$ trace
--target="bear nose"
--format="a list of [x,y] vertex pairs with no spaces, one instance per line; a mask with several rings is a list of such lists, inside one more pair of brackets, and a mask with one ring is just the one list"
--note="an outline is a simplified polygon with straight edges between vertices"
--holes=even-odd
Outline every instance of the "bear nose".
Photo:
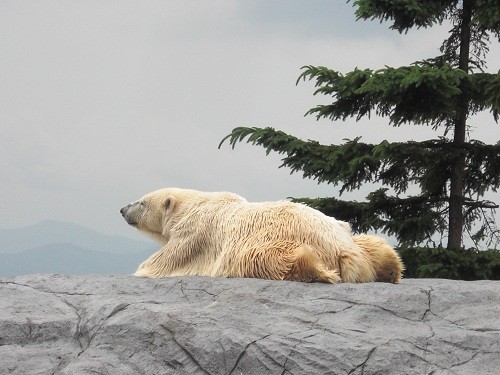
[[127,210],[130,206],[130,204],[120,209],[120,214],[121,212],[122,216],[125,216],[125,214]]

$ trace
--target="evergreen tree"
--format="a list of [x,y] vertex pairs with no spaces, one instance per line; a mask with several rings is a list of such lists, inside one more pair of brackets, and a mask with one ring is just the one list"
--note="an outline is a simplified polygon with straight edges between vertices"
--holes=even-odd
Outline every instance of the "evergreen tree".
[[[429,241],[435,233],[448,233],[448,249],[462,248],[463,233],[468,232],[474,241],[486,240],[488,245],[498,242],[500,236],[493,219],[493,213],[498,204],[482,199],[487,191],[496,192],[500,185],[500,141],[492,145],[468,138],[467,119],[479,111],[489,110],[497,123],[500,111],[500,73],[485,73],[485,60],[491,37],[498,42],[500,38],[500,7],[497,0],[355,0],[357,19],[375,19],[391,22],[391,28],[403,33],[414,27],[430,27],[448,20],[453,26],[441,47],[439,56],[398,68],[388,67],[380,70],[356,69],[345,74],[324,67],[306,66],[297,81],[314,79],[317,89],[314,93],[333,97],[331,104],[315,106],[307,114],[338,121],[353,117],[357,120],[374,114],[387,118],[390,125],[397,126],[412,124],[428,125],[443,135],[431,140],[372,144],[362,143],[359,137],[339,145],[323,145],[313,141],[305,141],[272,128],[237,127],[220,142],[228,140],[233,147],[242,140],[265,147],[267,153],[274,151],[284,155],[282,166],[290,167],[292,173],[302,171],[304,177],[340,186],[340,193],[356,190],[364,183],[381,183],[384,187],[370,193],[364,202],[346,201],[335,198],[295,198],[327,214],[350,223],[355,231],[378,230],[397,237],[401,244],[409,245]],[[419,194],[409,196],[406,192],[410,186],[418,187]]]

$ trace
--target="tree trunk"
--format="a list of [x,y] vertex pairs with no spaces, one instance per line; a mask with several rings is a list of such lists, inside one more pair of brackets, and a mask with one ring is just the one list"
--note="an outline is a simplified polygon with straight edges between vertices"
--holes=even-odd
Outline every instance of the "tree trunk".
[[[459,156],[452,167],[452,174],[450,180],[449,215],[449,226],[448,249],[460,249],[462,246],[462,237],[464,221],[463,212],[465,166],[465,156]],[[471,37],[472,0],[463,0],[463,7],[461,19],[460,49],[459,62],[459,68],[468,73],[469,67],[469,52]],[[469,100],[466,92],[463,92],[457,105],[457,112],[454,125],[454,138],[453,142],[457,150],[462,149],[465,143],[466,131],[466,123],[468,115]]]

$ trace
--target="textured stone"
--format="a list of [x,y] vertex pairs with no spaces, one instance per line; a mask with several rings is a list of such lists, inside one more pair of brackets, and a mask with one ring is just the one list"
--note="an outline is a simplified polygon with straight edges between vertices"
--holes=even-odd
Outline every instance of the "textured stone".
[[0,279],[0,374],[315,374],[498,374],[500,366],[500,282],[489,281],[467,282],[443,280],[405,280],[398,285],[380,283],[327,285],[247,279],[227,279],[200,277],[181,277],[153,280],[124,276],[80,276],[31,275]]

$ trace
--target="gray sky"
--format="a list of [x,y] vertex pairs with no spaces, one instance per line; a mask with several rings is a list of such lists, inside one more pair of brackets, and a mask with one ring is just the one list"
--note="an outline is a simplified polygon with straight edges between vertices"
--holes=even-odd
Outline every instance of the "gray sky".
[[[262,148],[239,144],[233,152],[227,143],[218,151],[218,142],[236,126],[272,126],[297,136],[330,144],[361,135],[364,141],[423,139],[438,136],[430,129],[418,126],[391,128],[384,119],[374,118],[360,122],[334,123],[303,116],[308,109],[327,99],[313,96],[312,83],[295,84],[302,65],[323,65],[345,72],[357,67],[380,68],[385,65],[398,66],[436,55],[447,28],[421,29],[402,35],[377,22],[355,21],[353,7],[341,1],[308,0],[246,1],[57,0],[38,1],[2,0],[0,6],[0,131],[1,228],[27,226],[46,219],[70,221],[105,233],[141,237],[121,219],[119,208],[150,191],[167,186],[236,192],[250,200],[275,200],[293,196],[338,196],[338,188],[302,179],[300,174],[289,175],[288,169],[277,169],[280,163],[277,155],[266,156]],[[499,125],[495,125],[489,113],[473,118],[474,138],[490,143],[500,140]],[[491,47],[489,71],[497,71],[500,51],[497,43]],[[360,194],[346,197],[362,199],[370,186]],[[489,197],[498,201],[499,193]]]

